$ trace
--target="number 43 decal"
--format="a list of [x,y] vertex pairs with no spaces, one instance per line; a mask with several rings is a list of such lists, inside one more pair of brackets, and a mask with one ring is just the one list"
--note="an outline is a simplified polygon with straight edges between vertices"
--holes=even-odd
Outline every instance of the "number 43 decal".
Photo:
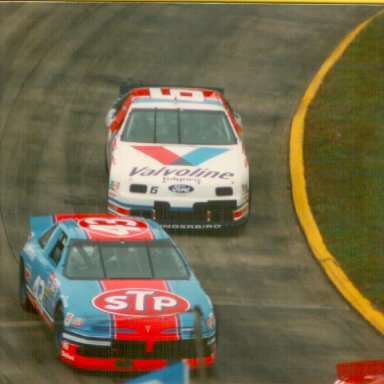
[[45,283],[43,279],[39,276],[38,275],[36,279],[34,282],[32,289],[34,295],[39,306],[42,306],[45,290]]
[[148,230],[148,227],[146,223],[136,218],[125,219],[123,218],[87,218],[79,221],[79,225],[83,228],[89,232],[96,234],[107,236],[113,236],[121,238],[124,238],[137,235],[144,232]]

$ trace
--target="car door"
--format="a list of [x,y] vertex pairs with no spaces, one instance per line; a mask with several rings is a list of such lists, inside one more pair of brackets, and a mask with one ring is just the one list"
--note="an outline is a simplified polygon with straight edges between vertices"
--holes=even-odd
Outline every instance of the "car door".
[[39,240],[39,246],[41,247],[41,251],[37,253],[32,270],[32,291],[39,310],[44,319],[45,319],[49,322],[53,322],[53,313],[55,305],[55,301],[59,293],[59,286],[57,278],[57,269],[63,256],[63,252],[67,241],[67,236],[61,227],[57,227],[46,239],[43,235]]

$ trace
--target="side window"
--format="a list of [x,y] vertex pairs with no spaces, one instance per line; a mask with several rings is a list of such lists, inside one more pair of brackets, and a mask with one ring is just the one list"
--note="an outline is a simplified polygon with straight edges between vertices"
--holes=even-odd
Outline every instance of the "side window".
[[61,258],[62,253],[67,239],[67,236],[63,233],[62,233],[53,248],[49,255],[50,259],[52,259],[55,264],[56,265],[57,265]]
[[41,248],[45,248],[46,245],[52,234],[56,228],[56,224],[49,229],[40,237],[38,241],[41,247]]

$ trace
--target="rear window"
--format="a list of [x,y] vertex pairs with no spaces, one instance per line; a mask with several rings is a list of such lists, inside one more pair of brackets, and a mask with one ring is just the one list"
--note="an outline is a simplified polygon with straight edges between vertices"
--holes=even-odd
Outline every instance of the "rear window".
[[83,240],[71,241],[65,264],[64,272],[65,276],[71,279],[164,279],[168,280],[189,279],[189,272],[183,257],[177,247],[170,241],[132,242],[108,242]]
[[46,231],[38,240],[39,244],[40,244],[41,248],[45,248],[45,247],[51,236],[55,230],[57,226],[57,224],[55,224]]
[[232,127],[223,111],[190,110],[174,109],[135,109],[131,113],[124,127],[121,139],[121,141],[147,143],[159,143],[170,144],[174,143],[196,145],[229,145],[236,144],[236,139]]

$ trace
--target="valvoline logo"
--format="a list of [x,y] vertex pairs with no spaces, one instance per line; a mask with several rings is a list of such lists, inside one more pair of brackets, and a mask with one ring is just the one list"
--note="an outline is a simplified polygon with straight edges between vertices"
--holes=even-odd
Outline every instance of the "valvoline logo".
[[188,311],[190,304],[187,300],[171,292],[155,289],[133,288],[121,289],[107,291],[100,294],[94,298],[92,302],[93,306],[102,311],[116,315],[131,317],[147,317],[168,316],[175,315],[182,312]]

